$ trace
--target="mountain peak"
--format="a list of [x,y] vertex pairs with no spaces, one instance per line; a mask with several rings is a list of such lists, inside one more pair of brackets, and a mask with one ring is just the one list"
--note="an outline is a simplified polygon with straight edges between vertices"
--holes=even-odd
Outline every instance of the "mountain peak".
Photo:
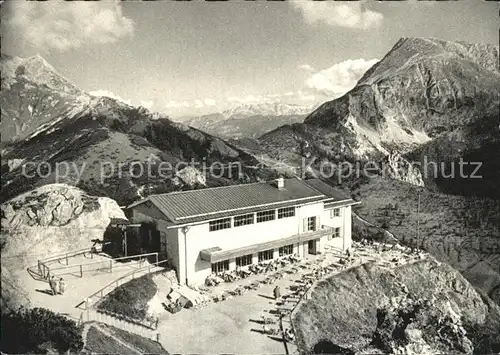
[[6,56],[2,56],[1,66],[2,72],[2,88],[8,88],[20,78],[38,85],[44,85],[52,89],[65,93],[78,94],[82,92],[72,83],[61,74],[44,58],[38,53],[36,55],[26,58]]
[[451,57],[472,62],[488,70],[499,71],[499,45],[475,43],[469,43],[462,41],[449,41],[431,37],[401,37],[384,57],[364,74],[362,78],[358,81],[358,85],[366,84],[371,85],[387,75],[394,75],[400,70],[406,70],[405,68],[419,62],[440,61]]

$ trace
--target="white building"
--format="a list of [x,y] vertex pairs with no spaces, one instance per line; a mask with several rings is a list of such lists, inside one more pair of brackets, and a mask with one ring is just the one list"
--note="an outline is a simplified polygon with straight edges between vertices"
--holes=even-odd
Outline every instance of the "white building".
[[332,187],[318,179],[306,180],[280,178],[272,182],[264,182],[202,189],[153,195],[130,206],[133,223],[154,223],[159,232],[161,249],[176,269],[180,283],[195,284],[203,283],[208,275],[234,269],[289,254],[298,254],[302,256],[322,252],[326,242],[344,251],[351,246],[351,206],[358,203],[342,195]]

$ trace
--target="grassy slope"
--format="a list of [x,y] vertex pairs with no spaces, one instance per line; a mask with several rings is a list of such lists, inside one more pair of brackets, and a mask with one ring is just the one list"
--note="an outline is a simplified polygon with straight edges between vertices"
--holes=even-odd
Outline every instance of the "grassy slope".
[[[500,201],[483,198],[471,198],[435,193],[423,190],[421,194],[420,223],[420,245],[439,260],[450,264],[457,269],[475,286],[480,288],[500,305]],[[416,233],[417,221],[418,189],[414,186],[392,180],[377,178],[371,180],[359,189],[360,198],[363,203],[357,211],[360,216],[380,226],[385,223],[388,229],[405,244],[413,246],[417,243]],[[397,209],[388,209],[389,204]]]
[[125,354],[129,354],[131,349],[119,342],[122,342],[135,349],[140,353],[161,354],[169,354],[159,343],[132,333],[127,332],[111,326],[101,324],[102,327],[106,327],[109,332],[112,333],[113,337],[105,334],[98,328],[91,325],[87,334],[86,344],[83,353]]

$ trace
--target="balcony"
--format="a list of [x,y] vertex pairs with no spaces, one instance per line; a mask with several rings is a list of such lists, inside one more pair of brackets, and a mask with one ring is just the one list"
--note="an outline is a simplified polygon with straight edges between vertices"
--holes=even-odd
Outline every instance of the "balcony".
[[256,253],[263,250],[274,249],[287,245],[300,243],[320,238],[326,235],[333,233],[334,228],[323,226],[321,228],[315,231],[305,232],[293,235],[289,237],[251,245],[235,249],[225,250],[217,246],[200,251],[200,258],[205,261],[212,263],[233,258]]

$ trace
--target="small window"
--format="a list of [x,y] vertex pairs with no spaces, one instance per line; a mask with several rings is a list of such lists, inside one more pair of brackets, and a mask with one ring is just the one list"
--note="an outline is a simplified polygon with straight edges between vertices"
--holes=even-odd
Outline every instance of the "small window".
[[254,223],[254,214],[252,213],[253,214],[249,214],[237,216],[234,217],[234,227],[237,227],[252,224]]
[[339,217],[340,215],[340,208],[335,208],[330,210],[330,218]]
[[240,267],[247,266],[252,264],[252,254],[251,254],[240,257],[237,257],[236,260],[236,266]]
[[275,219],[275,210],[269,210],[267,211],[258,212],[257,214],[257,223],[273,220]]
[[280,248],[279,249],[279,256],[292,255],[293,253],[293,244],[291,245],[284,246]]
[[330,240],[334,238],[338,238],[341,237],[341,228],[339,227],[335,228],[334,227],[333,234],[329,237],[329,241]]
[[295,207],[290,207],[286,208],[282,208],[278,209],[278,219],[279,219],[296,216],[295,215]]
[[309,217],[307,220],[307,231],[315,231],[316,229],[316,217]]
[[264,251],[258,253],[258,261],[262,261],[271,260],[273,259],[273,249],[268,250]]
[[231,227],[231,219],[229,218],[223,218],[225,219],[221,219],[212,221],[209,222],[209,231],[215,231],[223,229],[226,229]]
[[212,263],[212,272],[216,274],[222,273],[229,270],[229,260],[225,260],[216,263]]

